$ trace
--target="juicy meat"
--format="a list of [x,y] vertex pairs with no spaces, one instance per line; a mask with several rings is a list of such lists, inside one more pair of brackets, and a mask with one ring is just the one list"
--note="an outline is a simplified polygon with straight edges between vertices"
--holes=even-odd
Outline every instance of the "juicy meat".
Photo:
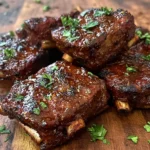
[[101,9],[90,9],[80,13],[76,13],[72,18],[72,19],[68,16],[61,16],[62,22],[57,27],[52,30],[52,37],[56,44],[59,49],[63,52],[68,54],[74,58],[74,61],[89,69],[93,71],[97,71],[98,70],[109,61],[113,60],[117,55],[126,49],[126,46],[128,42],[134,35],[135,28],[133,16],[128,12],[121,9],[117,10],[118,11],[111,12],[107,15],[103,14],[105,12]]
[[32,128],[38,132],[42,140],[41,145],[41,149],[48,149],[55,146],[63,143],[69,139],[80,129],[84,127],[84,122],[89,118],[99,113],[104,110],[107,106],[107,101],[109,97],[106,89],[104,81],[100,79],[96,76],[82,68],[76,67],[66,62],[58,61],[47,67],[42,69],[36,74],[31,76],[27,79],[23,81],[16,82],[8,95],[1,103],[2,107],[6,114],[11,118],[16,118],[24,124]]
[[150,45],[147,45],[143,42],[141,42],[136,45],[128,50],[121,58],[121,59],[116,62],[109,65],[100,72],[100,76],[104,78],[106,82],[108,89],[112,92],[113,98],[115,102],[119,100],[119,101],[123,102],[127,102],[131,108],[150,108]]
[[[12,37],[11,35],[7,34],[0,37],[0,78],[4,78],[16,76],[26,76],[32,74],[36,72],[41,68],[48,65],[51,62],[53,62],[61,58],[61,54],[56,49],[52,48],[55,47],[51,39],[51,28],[49,27],[52,27],[54,23],[54,19],[50,18],[32,18],[34,19],[27,20],[25,23],[24,28],[17,32],[18,37]],[[42,44],[43,41],[47,41],[48,44]],[[46,45],[47,47],[44,46]]]
[[46,17],[42,18],[32,18],[28,20],[25,21],[22,25],[23,27],[17,30],[16,33],[18,37],[18,38],[22,39],[26,39],[31,45],[40,44],[41,44],[41,41],[45,40],[49,40],[51,43],[53,47],[55,47],[55,43],[52,41],[51,34],[51,28],[54,27],[55,27],[56,23],[56,19],[51,17]]
[[[40,47],[34,46],[29,46],[25,40],[18,40],[10,38],[12,37],[6,36],[2,36],[0,40],[0,43],[4,43],[6,45],[1,46],[0,49],[0,78],[5,78],[15,76],[25,76],[36,71],[41,67],[44,65],[48,64],[49,57],[48,56],[48,51],[46,50],[41,49]],[[38,63],[43,59],[44,60],[42,63]]]

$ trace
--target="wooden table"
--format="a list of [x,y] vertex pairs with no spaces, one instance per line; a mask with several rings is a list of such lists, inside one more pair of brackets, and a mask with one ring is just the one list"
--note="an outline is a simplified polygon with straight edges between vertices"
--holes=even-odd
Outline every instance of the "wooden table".
[[[43,4],[38,4],[31,0],[0,0],[0,34],[13,30],[20,26],[24,21],[24,20],[32,17],[53,16],[58,16],[61,14],[69,12],[76,7],[79,6],[84,9],[92,7],[96,7],[105,6],[111,7],[115,9],[118,8],[122,8],[126,9],[132,13],[135,17],[135,21],[138,26],[142,26],[150,30],[150,0],[114,0],[111,1],[107,0],[41,0]],[[149,150],[150,146],[147,141],[150,139],[150,134],[145,131],[143,127],[147,121],[150,121],[150,110],[137,110],[131,113],[127,114],[121,114],[117,112],[114,108],[110,108],[89,122],[87,126],[89,126],[94,123],[103,124],[108,131],[106,138],[110,141],[110,145],[106,145],[99,141],[94,143],[90,142],[90,138],[89,134],[86,129],[82,131],[79,135],[65,145],[58,148],[55,150],[118,150]],[[4,142],[7,136],[5,135],[0,135],[0,150],[39,150],[38,147],[14,120],[10,120],[6,117],[0,116],[0,125],[5,124],[11,131],[10,137],[8,141]],[[9,90],[11,86],[11,81],[0,81],[0,97],[4,96]],[[138,144],[133,144],[131,141],[127,140],[127,136],[131,134],[139,136],[139,140]],[[52,8],[47,12],[42,12],[43,5],[48,5]]]

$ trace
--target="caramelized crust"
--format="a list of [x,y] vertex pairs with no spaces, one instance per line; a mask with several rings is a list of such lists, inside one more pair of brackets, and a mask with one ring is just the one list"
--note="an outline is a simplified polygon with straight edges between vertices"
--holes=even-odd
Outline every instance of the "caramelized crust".
[[12,37],[11,35],[7,34],[0,37],[0,78],[5,78],[17,76],[23,76],[25,77],[32,74],[37,72],[38,70],[52,62],[56,61],[56,59],[60,59],[62,55],[58,50],[54,49],[56,44],[52,41],[51,36],[51,27],[53,27],[55,23],[55,18],[45,17],[43,18],[34,18],[25,21],[23,28],[19,29],[16,33],[17,33],[17,36]]
[[[71,30],[67,27],[65,27],[61,24],[52,30],[52,37],[54,41],[55,41],[58,48],[63,52],[68,54],[73,57],[74,61],[82,66],[83,66],[93,71],[97,71],[98,70],[109,61],[113,60],[117,55],[126,49],[127,44],[128,42],[134,35],[135,28],[133,16],[129,13],[128,12],[121,9],[111,13],[110,15],[105,15],[94,17],[94,14],[100,9],[90,9],[88,10],[84,10],[85,14],[83,16],[83,12],[77,14],[72,17],[73,18],[77,19],[79,21],[79,25],[75,30],[76,37],[78,37],[77,39],[73,41],[69,41],[63,34],[65,30]],[[97,22],[99,23],[95,26],[87,30],[82,27],[86,25],[91,21],[93,22]]]
[[[67,140],[71,138],[76,132],[85,126],[84,122],[89,118],[99,113],[107,108],[107,101],[109,97],[106,89],[104,81],[100,79],[96,76],[82,68],[76,67],[66,62],[61,61],[57,61],[57,62],[47,67],[42,69],[36,74],[31,76],[27,79],[23,81],[19,81],[15,83],[7,97],[2,101],[2,107],[5,112],[9,117],[18,119],[20,121],[24,124],[37,131],[43,141],[41,145],[47,148],[55,146],[63,143]],[[17,95],[20,95],[21,100],[17,100]]]
[[[114,100],[114,101],[118,100],[126,103],[127,101],[131,107],[140,108],[150,108],[150,94],[149,96],[150,90],[150,60],[146,60],[145,57],[149,55],[150,55],[150,45],[146,45],[143,41],[134,46],[125,53],[121,58],[121,59],[116,62],[109,65],[100,72],[100,76],[104,78],[108,87],[108,89],[112,92]],[[132,67],[137,70],[133,72],[127,72],[127,67]]]

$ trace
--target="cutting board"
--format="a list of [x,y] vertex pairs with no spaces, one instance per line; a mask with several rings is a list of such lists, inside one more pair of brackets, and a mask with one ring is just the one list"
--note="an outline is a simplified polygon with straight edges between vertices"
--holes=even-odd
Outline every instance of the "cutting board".
[[[109,109],[89,121],[86,128],[82,131],[74,138],[64,145],[55,149],[58,150],[119,150],[149,150],[150,146],[147,141],[150,139],[150,134],[145,131],[143,127],[147,121],[150,121],[150,110],[136,110],[132,112],[127,114],[123,113],[119,113],[113,108],[109,108]],[[17,1],[11,0],[0,0],[0,33],[8,32],[8,31],[17,29],[23,23],[25,19],[28,19],[32,17],[53,16],[57,17],[61,14],[69,12],[75,8],[79,8],[79,6],[84,9],[94,7],[106,6],[114,8],[122,8],[126,9],[132,13],[135,17],[135,21],[138,26],[142,26],[150,30],[150,23],[149,19],[150,11],[150,0],[132,0],[128,1],[116,0],[108,1],[110,0],[41,0],[43,4],[38,4],[31,0],[21,0]],[[11,130],[11,134],[9,136],[9,141],[5,142],[7,135],[0,135],[0,150],[39,150],[39,147],[32,140],[24,131],[17,122],[6,117],[0,115],[0,125],[4,124]],[[110,145],[106,145],[99,141],[95,142],[91,142],[90,136],[87,130],[93,123],[98,124],[103,124],[108,131],[106,138],[110,141]],[[8,93],[12,83],[10,80],[0,80],[0,98],[4,97]],[[136,135],[140,138],[138,144],[134,144],[130,141],[126,139],[128,135]],[[48,11],[43,13],[43,5],[50,5],[51,9]]]

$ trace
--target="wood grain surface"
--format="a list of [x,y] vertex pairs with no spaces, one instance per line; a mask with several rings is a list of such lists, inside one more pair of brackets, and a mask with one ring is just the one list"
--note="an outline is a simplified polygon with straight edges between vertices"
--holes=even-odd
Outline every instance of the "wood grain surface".
[[[27,19],[32,17],[53,16],[57,17],[61,14],[70,12],[72,10],[76,7],[79,6],[84,9],[94,7],[106,6],[114,8],[114,9],[119,8],[127,9],[129,11],[135,16],[136,25],[144,27],[150,30],[150,0],[113,0],[112,1],[108,0],[41,0],[43,4],[38,4],[31,0],[0,0],[0,34],[13,30],[17,28]],[[66,144],[60,147],[56,148],[56,150],[119,150],[150,150],[150,146],[147,141],[150,139],[150,134],[145,131],[143,127],[147,121],[150,121],[150,110],[137,110],[131,113],[127,114],[122,114],[117,112],[114,108],[110,108],[104,112],[100,115],[92,119],[87,125],[87,128],[94,123],[103,124],[108,131],[106,138],[110,141],[110,145],[106,145],[99,141],[95,142],[91,142],[89,134],[86,128],[82,131],[72,140],[71,140]],[[0,135],[0,150],[39,150],[39,148],[15,121],[3,116],[0,116],[0,125],[5,124],[11,131],[8,142],[4,142],[8,135]],[[0,96],[1,98],[5,96],[9,90],[11,86],[11,81],[7,80],[8,81],[0,81]],[[138,144],[134,144],[130,141],[126,139],[128,135],[135,135],[139,136],[139,140]],[[52,8],[48,11],[43,13],[43,6],[48,5]]]

